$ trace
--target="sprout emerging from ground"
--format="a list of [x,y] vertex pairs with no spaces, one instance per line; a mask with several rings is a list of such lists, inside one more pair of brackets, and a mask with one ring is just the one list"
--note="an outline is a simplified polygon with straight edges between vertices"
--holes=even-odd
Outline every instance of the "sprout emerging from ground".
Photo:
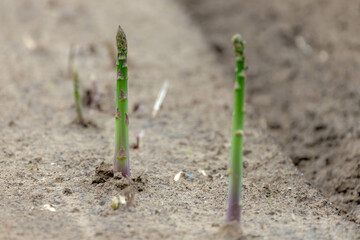
[[83,117],[82,112],[82,107],[81,98],[79,92],[79,84],[78,73],[77,69],[74,69],[73,74],[74,90],[75,104],[77,115],[78,120],[81,125],[86,126],[86,124]]
[[129,158],[129,133],[128,98],[128,85],[127,62],[127,42],[125,33],[119,25],[116,37],[117,51],[117,75],[116,98],[116,105],[115,128],[115,141],[114,168],[114,172],[120,172],[125,177],[130,177]]
[[236,70],[235,68],[236,77],[234,89],[234,104],[233,121],[232,134],[231,157],[230,184],[227,217],[227,222],[236,221],[240,222],[242,202],[241,201],[242,177],[243,165],[242,167],[243,149],[243,144],[245,108],[245,65],[244,46],[244,42],[241,36],[237,33],[232,39],[234,47],[236,60]]

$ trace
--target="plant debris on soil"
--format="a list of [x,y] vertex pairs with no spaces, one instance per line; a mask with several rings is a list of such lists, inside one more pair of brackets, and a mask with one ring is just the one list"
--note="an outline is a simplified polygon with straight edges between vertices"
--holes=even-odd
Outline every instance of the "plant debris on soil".
[[[305,149],[302,140],[311,125],[321,137],[316,143],[336,142],[332,149],[344,149],[331,159],[335,152],[327,151],[329,166],[318,168],[319,175],[356,147],[355,135],[341,134],[350,119],[355,120],[355,116],[346,111],[357,97],[354,73],[356,66],[340,49],[346,50],[345,43],[337,49],[337,35],[327,40],[329,44],[322,45],[296,25],[292,26],[301,16],[301,11],[292,12],[300,3],[273,1],[273,5],[256,1],[240,1],[250,9],[238,8],[239,14],[245,18],[247,27],[239,30],[248,42],[249,81],[244,151],[243,207],[241,229],[225,224],[230,156],[233,76],[228,74],[234,63],[227,62],[227,44],[231,45],[231,37],[211,44],[212,35],[203,33],[179,1],[159,0],[117,1],[53,0],[35,1],[20,0],[16,1],[0,1],[0,18],[6,23],[0,31],[0,239],[309,239],[358,239],[360,232],[359,225],[345,217],[335,201],[322,193],[317,188],[321,181],[310,179],[305,163],[317,163],[312,154],[302,154],[297,166],[293,164],[294,157],[287,152],[295,143],[289,140],[284,152],[278,145],[287,135],[269,133],[286,131],[297,136],[299,150]],[[130,143],[136,142],[136,134],[142,131],[147,132],[141,139],[141,147],[130,152],[132,178],[127,179],[111,172],[114,151],[115,75],[108,42],[115,44],[115,34],[119,23],[126,28],[129,46],[129,107],[140,103],[143,109],[130,112]],[[97,75],[98,107],[83,107],[84,116],[97,127],[84,127],[71,123],[75,118],[72,82],[68,75],[68,50],[74,43],[78,48],[76,59],[84,90],[92,87],[91,75]],[[303,116],[301,108],[294,118],[289,111],[280,114],[277,110],[283,105],[293,109],[293,99],[304,93],[314,103],[302,106],[310,111]],[[152,107],[165,80],[169,82],[166,96],[156,117],[152,118]],[[339,89],[354,89],[351,98],[345,90],[335,91],[334,85],[322,86],[333,77],[349,79],[349,85],[338,82]],[[311,57],[309,45],[314,55],[321,48],[331,57],[324,66]],[[349,178],[348,185],[338,183],[339,196],[348,196],[354,179]],[[327,108],[316,108],[327,102],[318,96],[323,94],[330,99],[330,93],[340,100],[335,106],[332,101]],[[356,168],[350,155],[341,172],[351,175]],[[347,68],[335,70],[334,55],[348,63]],[[279,54],[277,32],[283,32],[281,43],[288,41],[288,47]],[[309,83],[311,79],[325,79],[325,83],[314,81],[306,93],[299,79]],[[313,21],[310,25],[313,30],[326,26],[327,18],[322,21]],[[339,16],[346,32],[353,28],[347,17]],[[325,14],[315,14],[315,6],[303,4],[315,19]],[[333,1],[327,5],[314,5],[319,9],[330,5],[333,10],[346,9],[347,3],[336,9]],[[282,79],[294,79],[282,84],[293,86],[291,91],[279,87]],[[357,51],[355,38],[346,38],[353,51]],[[274,21],[275,33],[265,28],[270,20]],[[278,61],[284,65],[271,70],[278,62],[264,66],[266,61]],[[281,13],[289,17],[289,21],[280,25]],[[265,33],[250,36],[248,32],[262,29]],[[341,106],[344,122],[341,122],[336,109]],[[293,43],[291,33],[304,37]],[[290,66],[300,62],[307,71]],[[311,115],[317,123],[302,121]],[[173,177],[180,172],[185,173],[176,182]],[[118,202],[117,210],[112,207],[114,196]],[[266,41],[257,40],[268,35],[272,37]],[[270,122],[269,113],[278,113]],[[319,158],[326,158],[322,151],[318,151]],[[350,18],[357,14],[348,10]],[[328,78],[322,78],[326,68]],[[225,22],[221,29],[230,28]],[[285,96],[289,96],[289,102],[284,103]],[[323,51],[321,59],[327,59]]]

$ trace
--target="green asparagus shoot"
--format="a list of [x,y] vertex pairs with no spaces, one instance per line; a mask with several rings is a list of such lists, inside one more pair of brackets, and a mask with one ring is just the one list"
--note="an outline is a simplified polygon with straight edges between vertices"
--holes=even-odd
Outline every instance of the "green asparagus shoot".
[[116,98],[116,105],[115,128],[115,141],[114,168],[114,172],[120,172],[125,177],[130,177],[129,158],[129,127],[128,104],[128,85],[127,62],[127,41],[125,33],[119,25],[116,37],[117,51],[117,75]]
[[81,98],[79,92],[79,84],[78,73],[77,69],[74,69],[73,76],[74,86],[74,90],[75,104],[77,115],[78,120],[81,125],[86,126],[86,124],[83,117],[82,112],[82,107]]
[[241,201],[242,179],[243,165],[242,167],[243,149],[244,121],[245,115],[245,65],[244,42],[241,36],[238,34],[232,37],[232,41],[234,46],[236,62],[234,94],[234,104],[233,121],[232,134],[231,157],[230,184],[228,203],[227,222],[235,221],[240,222],[242,205]]

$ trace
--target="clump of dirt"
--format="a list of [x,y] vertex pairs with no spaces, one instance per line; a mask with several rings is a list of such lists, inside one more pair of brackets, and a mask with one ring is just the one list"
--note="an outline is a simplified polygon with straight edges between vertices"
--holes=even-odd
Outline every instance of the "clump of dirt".
[[92,184],[96,185],[101,188],[107,188],[112,187],[119,190],[124,190],[130,187],[138,192],[140,192],[144,191],[147,180],[145,175],[142,174],[135,177],[127,178],[124,177],[119,173],[114,174],[113,172],[112,165],[104,162],[101,162],[99,166],[96,167],[95,174],[91,182]]
[[113,171],[110,164],[106,164],[105,162],[101,162],[101,164],[100,165],[96,167],[95,173],[95,177],[92,181],[92,185],[93,184],[105,183],[106,181],[114,176]]
[[213,235],[214,239],[234,240],[250,240],[261,239],[261,237],[259,236],[254,235],[250,234],[245,234],[242,229],[240,225],[236,222],[229,222],[231,223],[226,223],[220,226],[220,227],[217,232]]
[[86,119],[83,121],[78,120],[80,119],[76,119],[72,121],[71,124],[76,125],[82,126],[84,128],[96,128],[94,129],[98,128],[97,124],[92,121],[93,120],[88,120]]
[[243,240],[247,239],[238,223],[236,222],[230,222],[232,223],[227,223],[222,225],[219,229],[215,236],[218,239],[230,239]]

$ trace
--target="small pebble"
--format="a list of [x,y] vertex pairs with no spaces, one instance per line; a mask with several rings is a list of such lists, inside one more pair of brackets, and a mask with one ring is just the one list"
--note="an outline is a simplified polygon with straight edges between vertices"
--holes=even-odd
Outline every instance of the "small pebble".
[[54,207],[49,204],[45,204],[44,206],[43,204],[43,209],[46,210],[53,212],[57,211],[56,210]]
[[72,190],[69,188],[64,188],[63,193],[63,194],[67,195],[71,195],[72,194]]
[[246,156],[250,154],[251,153],[253,152],[250,150],[244,150],[243,155]]
[[189,178],[193,178],[195,177],[191,174],[185,173],[185,176]]
[[125,196],[121,195],[119,195],[119,202],[124,205],[125,203],[126,205],[126,200]]
[[184,177],[184,172],[181,171],[177,173],[174,177],[174,181],[178,181],[183,175]]
[[112,201],[111,205],[113,209],[113,210],[117,210],[119,206],[119,201],[117,197],[115,195],[112,199]]
[[243,165],[244,169],[248,168],[249,164],[248,161],[243,161]]
[[74,212],[72,213],[79,212],[81,211],[77,208],[75,208],[71,211]]

